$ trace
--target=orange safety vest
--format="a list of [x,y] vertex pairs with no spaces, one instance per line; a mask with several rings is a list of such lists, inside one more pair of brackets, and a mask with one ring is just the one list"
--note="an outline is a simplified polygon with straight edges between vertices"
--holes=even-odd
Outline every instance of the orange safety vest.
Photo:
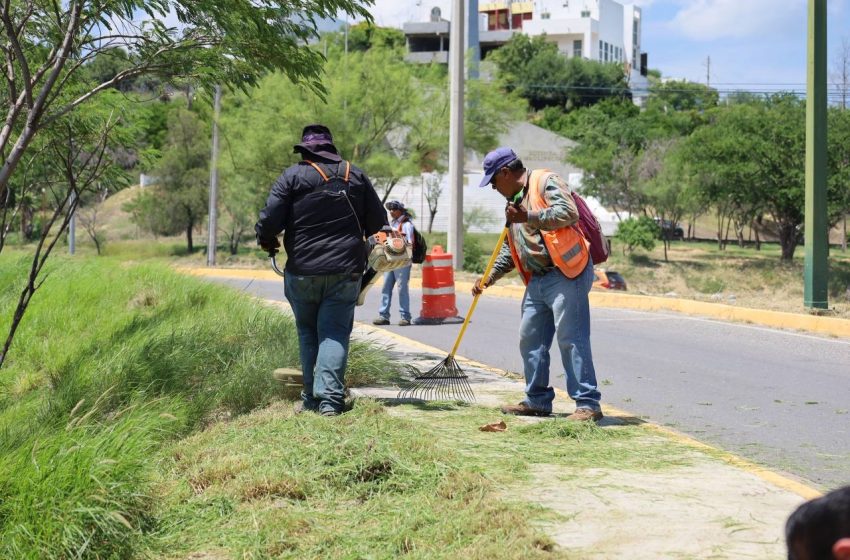
[[[576,226],[567,226],[556,230],[540,232],[543,238],[544,244],[554,265],[568,278],[575,278],[583,271],[587,264],[589,256],[589,244]],[[553,172],[546,169],[532,171],[529,180],[529,205],[531,211],[540,211],[550,206],[543,195],[548,178]],[[510,230],[508,237],[509,245],[513,261],[526,286],[531,279],[531,272],[523,268]]]

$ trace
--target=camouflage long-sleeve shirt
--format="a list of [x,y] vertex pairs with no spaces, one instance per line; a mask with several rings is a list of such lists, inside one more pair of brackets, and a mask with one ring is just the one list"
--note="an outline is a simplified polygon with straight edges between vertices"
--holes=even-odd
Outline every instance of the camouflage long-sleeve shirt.
[[[546,180],[543,196],[548,204],[548,208],[538,211],[528,211],[528,222],[520,224],[511,224],[509,234],[513,241],[523,268],[532,273],[543,273],[554,266],[542,238],[541,231],[551,231],[575,224],[579,218],[578,212],[569,187],[561,177],[553,173]],[[507,238],[495,262],[489,278],[488,285],[492,284],[504,275],[515,268]],[[527,185],[531,174],[528,172],[521,202],[523,208],[529,208],[528,194],[529,188],[538,188],[534,185]]]

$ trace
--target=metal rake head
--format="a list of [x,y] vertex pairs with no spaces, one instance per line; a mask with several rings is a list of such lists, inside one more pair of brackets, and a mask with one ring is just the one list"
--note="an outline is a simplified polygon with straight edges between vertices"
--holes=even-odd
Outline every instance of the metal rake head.
[[409,382],[408,386],[399,392],[397,398],[402,399],[461,401],[471,402],[476,399],[469,383],[467,375],[463,372],[453,355],[449,355],[435,367],[423,374],[417,375]]

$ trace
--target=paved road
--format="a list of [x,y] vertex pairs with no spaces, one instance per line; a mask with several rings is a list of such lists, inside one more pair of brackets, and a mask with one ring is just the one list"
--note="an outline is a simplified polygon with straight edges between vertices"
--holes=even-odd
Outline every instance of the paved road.
[[[824,489],[850,483],[850,341],[834,339],[673,314],[599,308],[592,311],[593,349],[603,401],[754,461],[803,478]],[[458,353],[501,369],[522,371],[517,348],[518,300],[482,296]],[[459,325],[398,327],[394,325],[384,328],[449,351],[459,330]],[[245,290],[267,298],[283,299],[281,283],[256,280]],[[373,288],[364,306],[357,309],[356,320],[370,323],[377,313],[379,290]],[[410,290],[414,317],[421,309],[419,291]],[[458,309],[467,310],[472,298],[458,293]],[[244,290],[249,281],[235,280],[225,282]]]

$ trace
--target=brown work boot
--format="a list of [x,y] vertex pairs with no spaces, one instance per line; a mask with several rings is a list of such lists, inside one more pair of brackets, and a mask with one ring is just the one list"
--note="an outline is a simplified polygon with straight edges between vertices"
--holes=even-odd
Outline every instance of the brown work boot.
[[505,405],[499,408],[503,414],[506,414],[524,416],[549,416],[550,412],[545,411],[529,407],[526,403],[522,402],[516,405]]
[[603,417],[603,413],[600,411],[595,411],[591,409],[582,407],[584,408],[577,408],[574,413],[570,414],[567,419],[571,421],[579,421],[583,422],[588,421],[599,422]]

